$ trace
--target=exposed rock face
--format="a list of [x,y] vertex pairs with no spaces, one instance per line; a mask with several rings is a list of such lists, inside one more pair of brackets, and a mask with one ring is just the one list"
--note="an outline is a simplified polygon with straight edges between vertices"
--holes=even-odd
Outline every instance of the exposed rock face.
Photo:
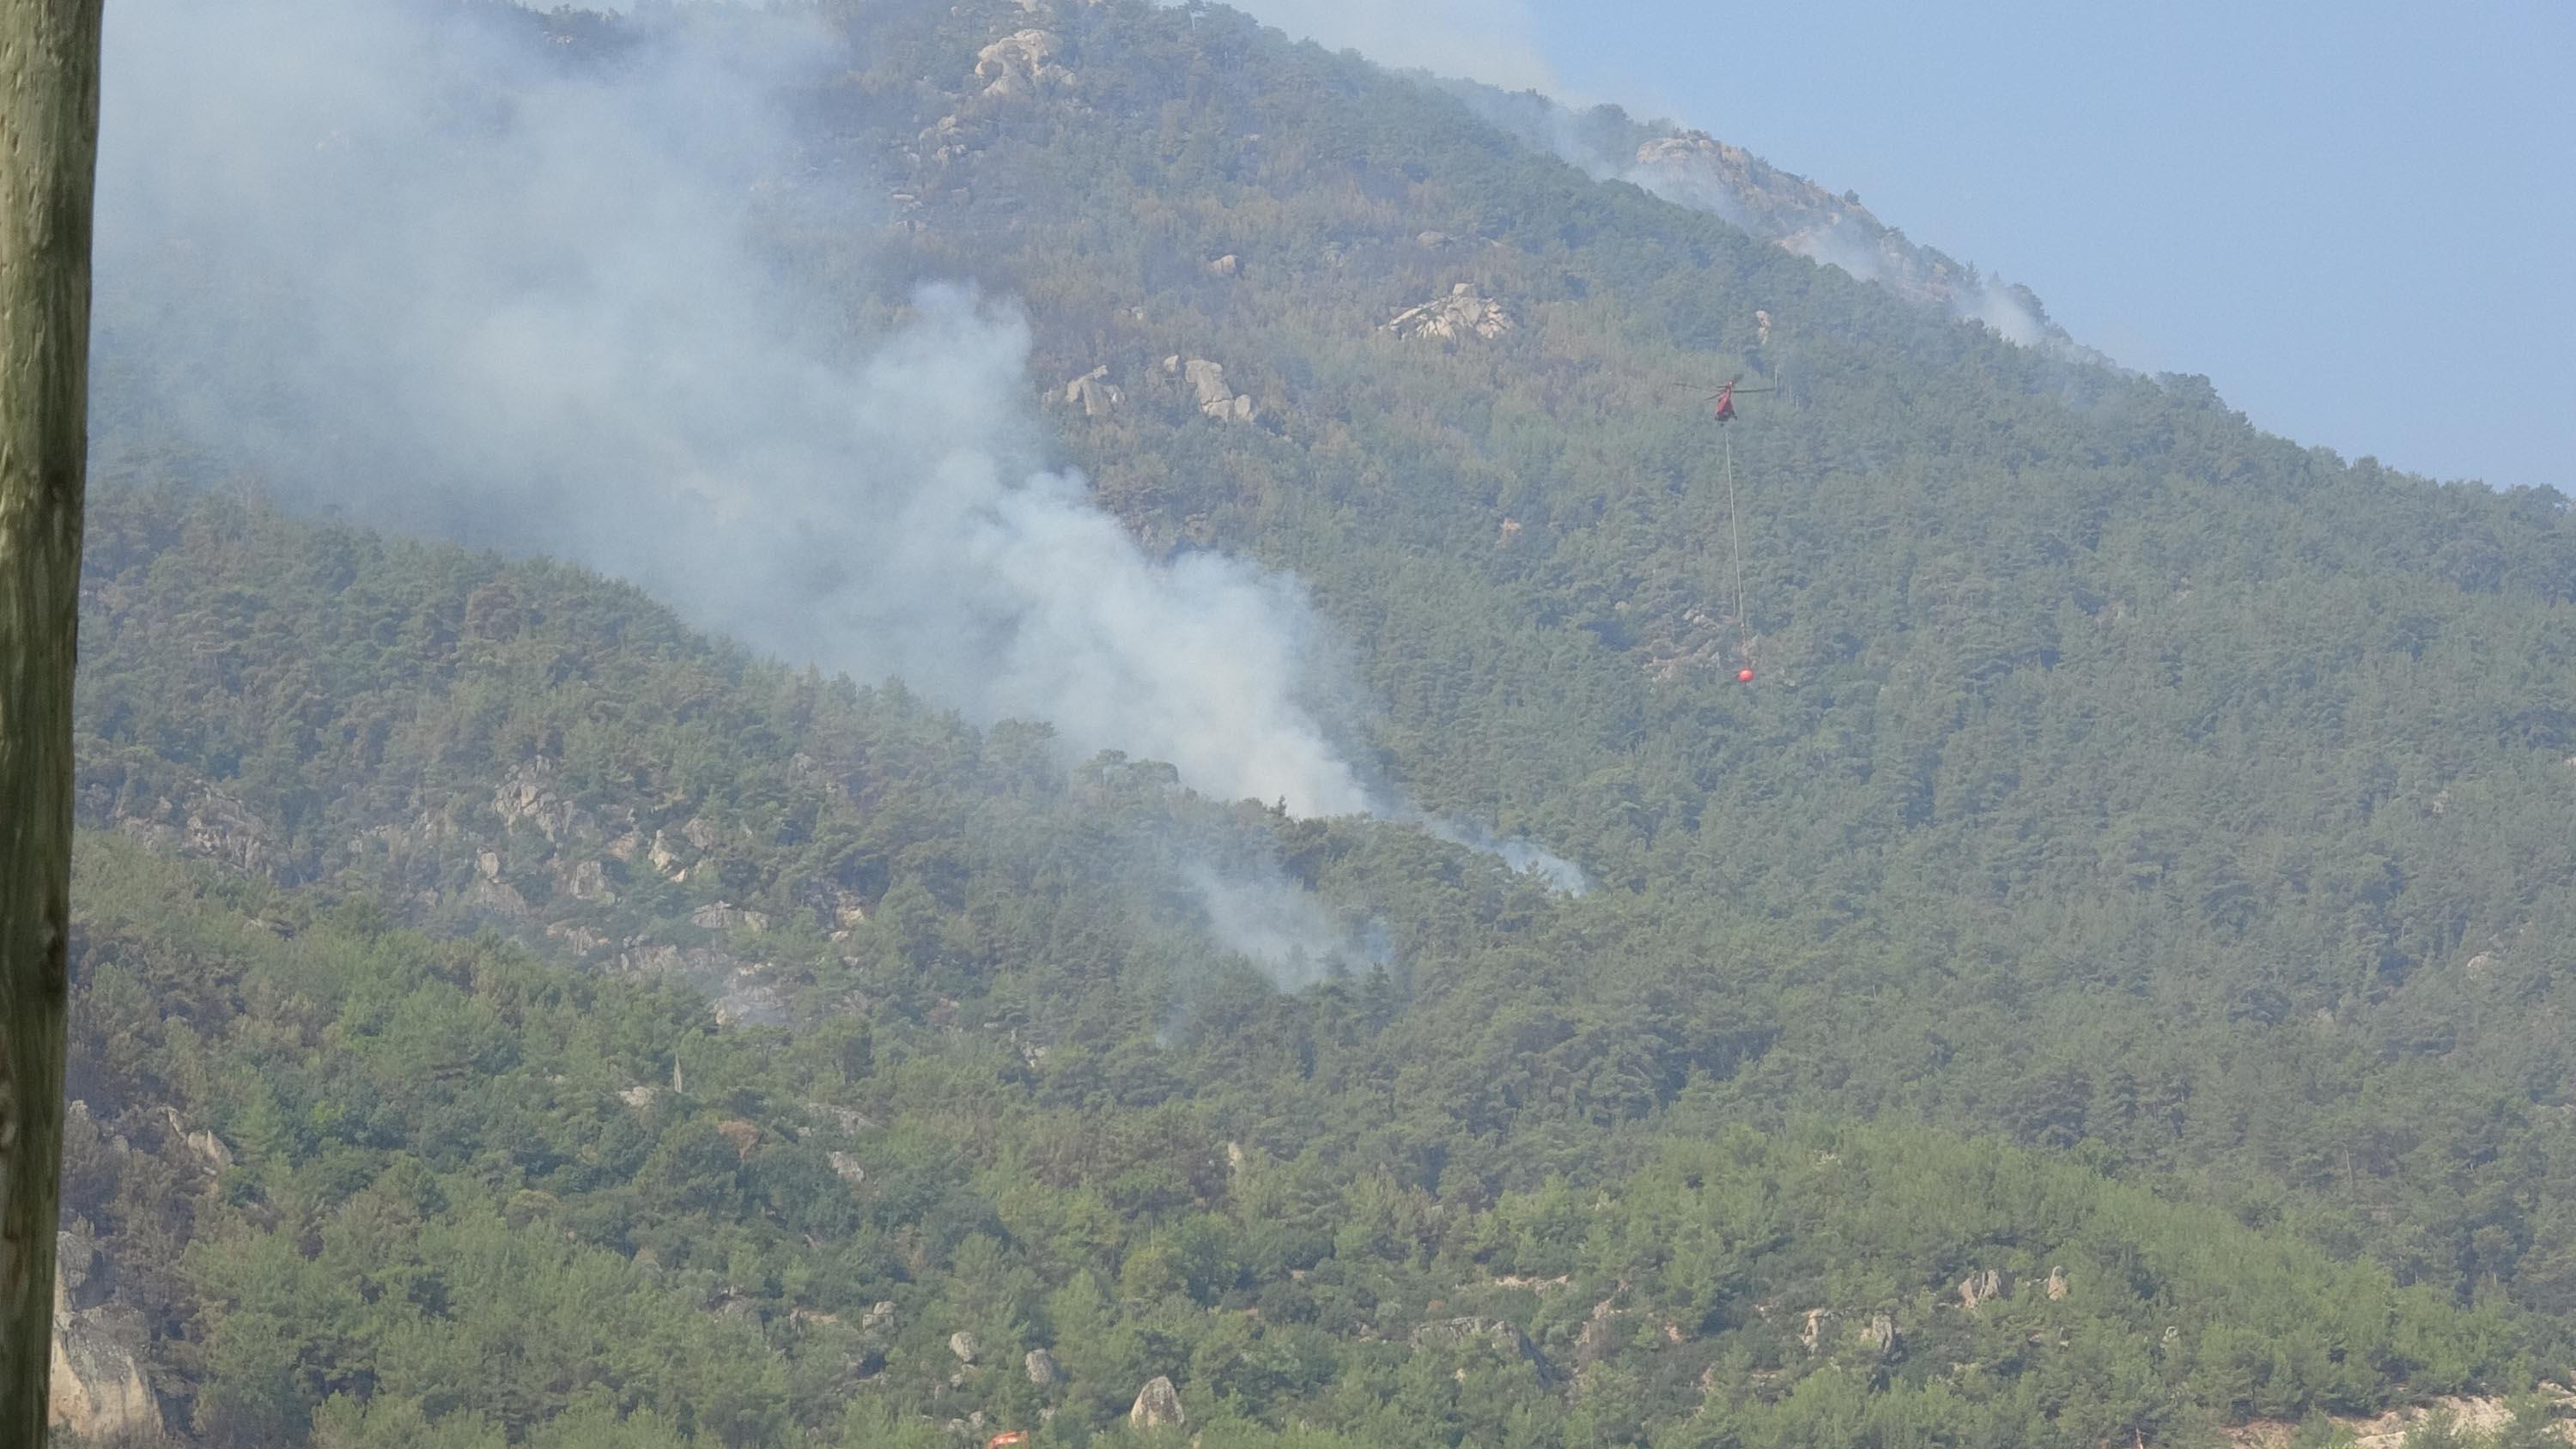
[[1024,1358],[1024,1370],[1030,1382],[1040,1388],[1052,1387],[1061,1380],[1060,1366],[1048,1351],[1041,1349],[1028,1351]]
[[1804,1317],[1804,1325],[1800,1334],[1800,1342],[1810,1355],[1817,1353],[1823,1340],[1824,1326],[1832,1319],[1830,1311],[1822,1308],[1808,1309]]
[[1973,1312],[1983,1303],[2003,1297],[2006,1291],[2005,1279],[1997,1269],[1985,1269],[1970,1274],[1959,1283],[1957,1291],[1964,1308]]
[[1384,329],[1403,337],[1455,341],[1471,336],[1492,341],[1515,328],[1514,321],[1499,301],[1476,295],[1471,284],[1458,283],[1450,295],[1406,310],[1386,325]]
[[[71,1307],[76,1284],[71,1276],[58,1276],[52,1337],[49,1418],[52,1425],[71,1434],[104,1441],[129,1437],[157,1443],[164,1431],[159,1405],[134,1355],[110,1328],[111,1312],[101,1309],[77,1310]],[[85,1241],[76,1252],[78,1277],[85,1282],[91,1262]]]
[[1893,1352],[1898,1336],[1897,1330],[1890,1315],[1885,1313],[1874,1315],[1869,1328],[1869,1338],[1880,1354],[1884,1356]]
[[[1877,219],[1851,192],[1836,194],[1699,131],[1685,131],[1642,143],[1623,177],[1677,204],[1718,214],[1790,251],[1843,270],[1913,300],[1939,306],[1955,317],[1975,321],[2012,341],[2085,360],[2106,360],[2076,343],[2048,319],[2037,297],[2022,287],[2000,283],[1934,249],[1915,244]],[[1757,315],[1757,333],[1767,342],[1768,323]]]
[[976,1362],[980,1349],[980,1342],[974,1333],[961,1330],[951,1335],[948,1341],[949,1350],[963,1363],[971,1365]]
[[1748,152],[1694,129],[1644,142],[1636,152],[1631,179],[1671,201],[1728,216],[1760,235],[1783,239],[1833,226],[1849,218],[1864,223],[1873,235],[1888,230],[1853,197],[1837,197],[1804,178],[1777,169]]
[[835,1173],[845,1182],[854,1186],[862,1184],[866,1175],[863,1166],[849,1153],[833,1149],[827,1154],[829,1162]]
[[2066,1298],[2071,1290],[2063,1266],[2052,1267],[2045,1289],[2047,1298],[2051,1301],[2060,1301]]
[[765,913],[738,908],[725,901],[697,908],[691,915],[692,924],[708,931],[727,931],[742,929],[757,934],[765,932],[770,924]]
[[1216,258],[1207,263],[1206,270],[1212,276],[1222,278],[1230,278],[1238,275],[1240,268],[1240,258],[1234,254],[1227,254]]
[[999,100],[1032,98],[1063,87],[1073,80],[1072,72],[1056,62],[1063,49],[1059,37],[1050,31],[1026,28],[987,46],[978,53],[974,76],[985,83],[984,96]]
[[561,798],[550,786],[550,769],[542,760],[523,764],[517,772],[496,790],[491,806],[507,826],[525,822],[537,829],[549,843],[563,844],[590,824],[576,805]]
[[1123,390],[1108,381],[1108,368],[1104,365],[1065,385],[1061,398],[1067,406],[1079,408],[1085,417],[1096,419],[1112,416],[1125,402]]
[[479,910],[512,920],[524,920],[532,914],[531,908],[523,895],[514,887],[488,878],[477,878],[467,894],[468,903]]
[[776,1025],[787,1019],[787,1004],[785,994],[767,979],[767,967],[758,965],[737,965],[731,972],[712,1002],[712,1014],[720,1024],[729,1025],[744,1023]]
[[1458,1348],[1482,1342],[1507,1359],[1517,1359],[1527,1364],[1542,1387],[1552,1384],[1558,1375],[1537,1345],[1516,1325],[1506,1320],[1463,1317],[1427,1323],[1414,1330],[1410,1341],[1415,1348],[1434,1347]]
[[881,1301],[874,1302],[863,1316],[861,1322],[862,1329],[877,1330],[892,1327],[897,1315],[897,1306],[893,1301]]
[[218,1175],[231,1168],[236,1158],[231,1149],[208,1129],[187,1134],[186,1143],[192,1153],[210,1174]]
[[76,1304],[84,1304],[83,1291],[89,1282],[96,1257],[94,1241],[87,1236],[87,1224],[82,1223],[83,1232],[58,1231],[56,1270],[54,1293],[57,1316],[67,1312]]
[[1164,1376],[1157,1376],[1142,1386],[1132,1405],[1129,1417],[1130,1425],[1145,1429],[1186,1426],[1186,1415],[1171,1380]]
[[597,860],[585,860],[574,866],[565,878],[564,889],[573,899],[600,905],[614,904],[616,896],[609,883],[604,864]]
[[192,853],[211,856],[247,872],[264,873],[273,865],[276,852],[264,824],[243,802],[211,792],[193,804],[185,824],[184,847]]
[[1205,359],[1190,359],[1184,363],[1176,358],[1166,360],[1166,370],[1182,373],[1201,412],[1207,417],[1247,424],[1256,417],[1256,407],[1251,397],[1236,394],[1225,381],[1225,371],[1222,365]]

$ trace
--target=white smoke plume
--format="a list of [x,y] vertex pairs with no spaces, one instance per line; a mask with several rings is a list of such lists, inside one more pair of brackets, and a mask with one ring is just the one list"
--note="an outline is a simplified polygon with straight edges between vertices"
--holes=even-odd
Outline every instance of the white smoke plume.
[[162,396],[198,433],[253,454],[278,480],[367,517],[580,561],[639,583],[699,622],[771,651],[871,678],[891,674],[980,718],[1043,717],[1078,756],[1111,746],[1172,761],[1203,792],[1284,801],[1301,814],[1358,813],[1368,794],[1299,700],[1313,623],[1295,583],[1211,554],[1154,566],[1072,476],[1045,470],[1026,412],[1028,330],[1010,308],[934,287],[870,356],[836,359],[827,338],[799,337],[740,221],[792,147],[768,125],[757,66],[794,66],[801,57],[669,45],[615,84],[564,74],[434,12],[362,1],[130,0],[113,20],[102,191],[101,290],[117,315],[192,316],[201,357],[173,358],[167,332],[128,342],[161,350]]
[[[803,155],[774,106],[781,91],[838,63],[835,38],[770,16],[701,19],[609,67],[542,43],[524,11],[457,0],[119,0],[108,17],[98,236],[103,420],[146,418],[295,498],[387,526],[568,558],[641,585],[692,620],[769,652],[869,679],[891,675],[982,720],[1043,718],[1075,760],[1109,748],[1169,761],[1203,794],[1280,802],[1303,816],[1383,812],[1310,708],[1318,624],[1296,581],[1211,553],[1150,561],[1075,475],[1048,469],[1025,374],[1030,332],[1013,307],[952,286],[923,289],[890,334],[860,345],[848,320],[820,317],[758,240],[755,218],[862,192],[857,179]],[[1286,960],[1273,920],[1237,933],[1249,955]]]

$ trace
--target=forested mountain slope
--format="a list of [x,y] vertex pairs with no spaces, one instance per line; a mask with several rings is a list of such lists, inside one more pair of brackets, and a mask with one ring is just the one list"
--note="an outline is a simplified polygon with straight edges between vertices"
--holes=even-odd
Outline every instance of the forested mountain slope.
[[[1066,417],[1064,442],[1147,537],[1220,540],[1294,566],[1343,625],[1384,708],[1377,736],[1393,770],[1434,802],[1527,830],[1656,903],[1667,926],[1723,908],[1829,943],[1834,972],[1805,980],[1746,1107],[1810,1089],[1854,1109],[1900,1104],[2050,1142],[2095,1138],[2134,1160],[2288,1178],[2375,1219],[2409,1173],[2465,1141],[2441,1106],[2363,1107],[2436,1060],[2552,1111],[2566,1100],[2559,1010],[2576,854],[2576,534],[2557,495],[2446,488],[2260,435],[2195,379],[2147,380],[2056,363],[1619,184],[1597,184],[1482,127],[1450,100],[1309,49],[1278,46],[1226,13],[1071,6],[1052,14],[1054,91],[979,95],[965,62],[1025,14],[967,7],[876,31],[842,124],[912,170],[897,251],[933,271],[972,270],[1031,299],[1046,380],[1104,366],[1128,396],[1107,418]],[[1747,528],[1748,619],[1726,619],[1722,439],[1668,384],[1742,369],[1786,388],[1731,433]],[[2450,1243],[2380,1247],[2464,1287],[2558,1229],[2467,1212]],[[1514,319],[1499,335],[1396,336],[1385,323],[1462,283]],[[1250,427],[1208,418],[1156,359],[1207,357],[1258,407]],[[2316,1152],[2264,1139],[2300,1099],[2380,1120]],[[1768,683],[1746,692],[1726,667],[1747,635]]]
[[[804,141],[755,206],[777,266],[858,337],[903,315],[916,279],[969,277],[1028,306],[1055,445],[1150,545],[1248,552],[1307,581],[1361,682],[1372,766],[1428,805],[1526,833],[1582,862],[1599,888],[1575,900],[1413,828],[1198,799],[1151,761],[1061,762],[1037,727],[972,728],[898,686],[829,680],[696,638],[634,591],[560,565],[398,542],[160,483],[222,468],[165,448],[107,338],[80,715],[86,890],[74,1085],[98,1131],[77,1144],[68,1208],[108,1249],[89,1305],[149,1366],[177,1431],[226,1444],[944,1443],[948,1419],[1079,1443],[1166,1374],[1209,1444],[2099,1442],[2527,1386],[2560,1368],[2576,1303],[2576,1123],[2565,1022],[2576,999],[2576,536],[2557,497],[2442,487],[2259,435],[2194,379],[2142,380],[2050,359],[1523,145],[1446,96],[1201,8],[965,2],[836,10],[850,64],[794,98]],[[1183,862],[1300,893],[1360,947],[1287,993],[1219,942]],[[1743,372],[1781,385],[1723,436],[1672,382]],[[566,64],[616,66],[655,24],[553,17]],[[1731,618],[1723,507],[1730,456],[1746,527],[1747,617]]]
[[[904,695],[819,685],[696,641],[631,593],[566,571],[314,528],[224,502],[110,492],[96,511],[84,769],[85,839],[67,1188],[77,1332],[134,1356],[192,1443],[315,1444],[948,1443],[948,1421],[1045,1428],[1044,1443],[1115,1426],[1149,1377],[1169,1376],[1210,1444],[1873,1443],[1928,1430],[2014,1443],[2183,1435],[2220,1421],[2371,1412],[2426,1395],[2530,1385],[2555,1347],[2550,1325],[2301,1242],[2298,1224],[2180,1202],[1993,1139],[1796,1119],[1737,1100],[1826,949],[1748,921],[1609,891],[1571,902],[1485,859],[1390,826],[1301,824],[1196,802],[1152,770],[1103,759],[1069,777],[1008,731],[981,738]],[[1390,965],[1288,995],[1212,944],[1119,848],[1153,825],[1217,850],[1268,835],[1298,877],[1387,930]]]

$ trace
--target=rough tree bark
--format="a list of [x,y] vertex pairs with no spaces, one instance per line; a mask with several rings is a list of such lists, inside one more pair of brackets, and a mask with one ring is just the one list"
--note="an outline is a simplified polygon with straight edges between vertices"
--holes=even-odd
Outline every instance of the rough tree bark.
[[0,1445],[39,1445],[46,1435],[63,1101],[72,769],[71,710],[84,489],[92,197],[96,150],[101,0],[0,0]]

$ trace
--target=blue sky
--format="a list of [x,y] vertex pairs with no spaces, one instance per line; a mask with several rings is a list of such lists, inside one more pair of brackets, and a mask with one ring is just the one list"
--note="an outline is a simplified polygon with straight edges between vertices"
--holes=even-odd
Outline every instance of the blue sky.
[[2152,7],[1980,2],[1930,6],[1860,0],[1720,6],[1684,0],[1253,0],[1245,7],[1278,25],[1392,60],[1595,100],[1701,127],[1864,202],[1907,235],[2033,288],[2073,335],[2142,370],[2204,373],[2261,427],[2435,476],[2576,489],[2576,2],[2537,0],[2448,5],[2308,0],[2172,0]]

